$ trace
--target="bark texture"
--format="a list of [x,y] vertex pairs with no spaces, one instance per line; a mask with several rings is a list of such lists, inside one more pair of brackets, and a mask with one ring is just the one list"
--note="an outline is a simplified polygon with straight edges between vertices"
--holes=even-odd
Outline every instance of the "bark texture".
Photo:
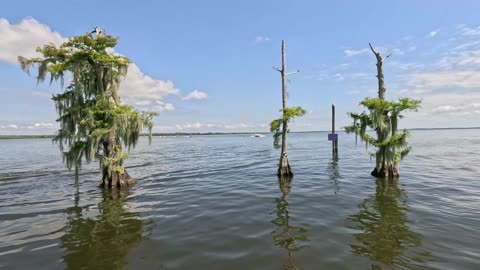
[[[281,153],[278,172],[277,175],[280,177],[292,177],[293,175],[288,159],[287,148],[287,138],[288,126],[288,122],[285,118],[283,119],[282,138]],[[286,56],[285,43],[282,39],[282,67],[281,71],[282,81],[282,102],[283,112],[287,107],[287,85],[286,62]]]
[[100,186],[100,187],[105,188],[122,188],[130,186],[134,184],[136,180],[132,179],[125,169],[123,172],[109,172],[108,169],[104,169],[102,173],[103,174],[102,179]]
[[369,43],[370,48],[371,50],[374,54],[377,60],[377,65],[376,63],[377,69],[377,76],[376,76],[378,80],[378,95],[380,99],[384,99],[385,94],[386,90],[384,78],[383,67],[383,59],[380,53],[374,50],[373,46]]
[[393,165],[386,166],[382,166],[378,171],[376,167],[371,173],[372,176],[382,178],[395,178],[399,177],[398,167],[397,166],[392,164]]

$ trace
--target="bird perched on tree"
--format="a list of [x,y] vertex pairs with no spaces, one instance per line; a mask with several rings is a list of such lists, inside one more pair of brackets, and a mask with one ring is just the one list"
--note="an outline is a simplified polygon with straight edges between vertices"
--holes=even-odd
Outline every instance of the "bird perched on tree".
[[95,26],[93,31],[91,32],[92,34],[95,33],[97,37],[98,36],[101,35],[103,32],[103,30],[97,26]]

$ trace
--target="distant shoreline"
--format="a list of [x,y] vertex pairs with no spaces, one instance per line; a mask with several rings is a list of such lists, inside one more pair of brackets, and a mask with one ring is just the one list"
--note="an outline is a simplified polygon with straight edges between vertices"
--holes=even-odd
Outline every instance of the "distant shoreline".
[[[153,133],[152,136],[157,137],[194,136],[203,136],[224,135],[249,135],[258,133],[259,134],[270,134],[270,132],[207,132],[203,133]],[[55,135],[0,135],[0,140],[17,139],[43,139],[47,138],[51,139],[55,137]],[[456,127],[452,128],[411,128],[406,130],[463,130],[480,129],[480,127]],[[325,130],[319,131],[303,131],[291,132],[294,133],[307,133],[326,132],[330,132]],[[148,134],[141,134],[141,136],[148,136]],[[342,129],[336,132],[344,132]]]

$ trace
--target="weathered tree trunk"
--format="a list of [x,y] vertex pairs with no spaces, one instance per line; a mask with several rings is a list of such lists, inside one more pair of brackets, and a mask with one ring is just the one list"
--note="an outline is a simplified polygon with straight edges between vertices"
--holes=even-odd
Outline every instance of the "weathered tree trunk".
[[383,67],[383,61],[382,57],[379,52],[375,51],[372,45],[369,43],[370,48],[374,54],[377,60],[377,65],[376,63],[377,69],[378,89],[378,93],[379,99],[382,99],[383,101],[385,94],[386,90],[384,78]]
[[399,177],[399,174],[398,169],[396,165],[391,164],[389,165],[382,165],[382,167],[378,171],[376,167],[371,173],[372,176],[382,178],[395,178]]
[[[386,158],[386,154],[387,149],[384,149],[381,154],[382,162],[380,169],[375,168],[371,173],[372,176],[384,178],[394,178],[399,176],[398,167],[394,164],[388,164],[385,162]],[[383,59],[380,53],[374,50],[373,46],[369,42],[369,47],[374,54],[376,58],[377,62],[376,64],[377,68],[378,90],[378,98],[384,101],[386,89],[385,85],[383,69]],[[382,141],[386,139],[390,135],[383,132],[385,131],[380,130],[379,131],[377,127],[377,136],[378,140]],[[394,130],[396,129],[396,125],[393,129]]]
[[100,187],[107,188],[122,188],[130,186],[134,184],[135,180],[130,177],[123,165],[123,161],[118,158],[122,153],[121,148],[116,143],[115,137],[111,137],[109,141],[104,143],[103,148],[104,146],[105,156],[110,160],[117,160],[110,163],[104,164],[102,170],[102,178],[101,182]]
[[[287,140],[288,124],[287,120],[283,116],[282,140],[280,161],[277,175],[280,177],[292,177],[293,173],[290,166],[288,158],[287,149]],[[285,43],[282,39],[282,67],[281,71],[282,81],[282,105],[284,114],[287,107],[287,85],[286,62],[286,58]]]
[[[104,155],[107,158],[108,164],[107,166],[103,165],[102,172],[102,178],[100,187],[107,188],[122,188],[130,186],[134,184],[134,179],[129,176],[123,165],[122,154],[122,147],[114,131],[110,136],[109,140],[103,143]],[[98,68],[99,72],[97,73],[99,77],[97,80],[97,90],[112,104],[117,105],[117,101],[111,91],[106,91],[108,85],[107,81],[104,77],[107,75],[102,68]]]
[[129,175],[125,169],[124,168],[123,172],[112,171],[109,173],[108,169],[104,168],[102,174],[103,174],[102,179],[100,186],[100,187],[105,188],[122,188],[130,186],[134,184],[135,180],[129,176]]

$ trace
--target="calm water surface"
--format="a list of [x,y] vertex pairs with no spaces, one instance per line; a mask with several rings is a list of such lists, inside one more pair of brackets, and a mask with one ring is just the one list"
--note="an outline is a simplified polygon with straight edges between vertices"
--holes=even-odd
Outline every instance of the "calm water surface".
[[151,146],[143,139],[127,161],[129,173],[140,181],[133,188],[122,192],[103,191],[96,188],[100,178],[96,164],[84,166],[77,189],[72,173],[65,169],[57,148],[49,139],[15,140],[0,140],[0,268],[9,269],[480,269],[480,130],[438,130],[434,131],[412,131],[411,143],[413,150],[400,167],[401,178],[395,182],[379,181],[369,175],[374,166],[363,146],[355,147],[355,137],[340,133],[338,160],[333,159],[326,133],[290,133],[290,159],[295,175],[291,183],[277,180],[276,168],[279,152],[272,148],[272,137],[254,138],[246,135],[198,136],[187,138],[154,138]]

